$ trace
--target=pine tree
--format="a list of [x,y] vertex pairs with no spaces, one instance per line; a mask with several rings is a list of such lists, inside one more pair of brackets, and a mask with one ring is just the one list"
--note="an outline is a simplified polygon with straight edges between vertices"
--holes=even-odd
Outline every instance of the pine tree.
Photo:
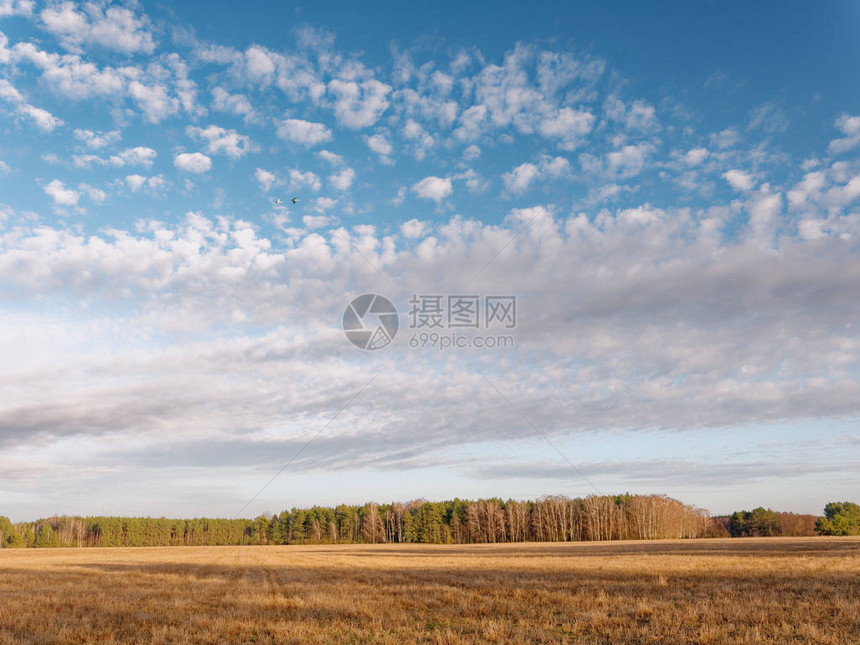
[[38,548],[50,548],[58,546],[58,540],[56,534],[50,524],[46,523],[39,528],[39,532],[36,538],[34,546]]

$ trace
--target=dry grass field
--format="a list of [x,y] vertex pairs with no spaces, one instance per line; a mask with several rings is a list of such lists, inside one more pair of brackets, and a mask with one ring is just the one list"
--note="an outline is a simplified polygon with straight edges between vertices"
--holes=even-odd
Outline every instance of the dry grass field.
[[176,548],[0,550],[0,643],[527,643],[860,643],[860,538],[689,540],[685,541],[457,546],[386,545],[374,546],[180,547]]

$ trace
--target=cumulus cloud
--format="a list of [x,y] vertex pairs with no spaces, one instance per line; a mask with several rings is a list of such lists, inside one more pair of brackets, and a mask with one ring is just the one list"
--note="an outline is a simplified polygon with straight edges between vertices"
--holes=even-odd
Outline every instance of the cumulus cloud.
[[566,106],[552,116],[542,120],[539,127],[540,134],[548,138],[554,138],[559,140],[559,147],[566,150],[572,150],[582,144],[584,139],[592,130],[596,119],[593,115],[586,111],[575,110]]
[[336,190],[345,191],[350,188],[355,178],[355,171],[351,168],[344,168],[344,169],[328,177],[329,181]]
[[640,174],[645,170],[650,159],[656,150],[655,145],[646,141],[635,144],[623,145],[620,149],[611,151],[605,155],[605,159],[597,160],[588,155],[580,155],[580,161],[591,173],[603,175],[604,179],[615,180],[632,178]]
[[50,196],[57,205],[66,206],[76,206],[81,195],[80,192],[67,188],[60,180],[55,179],[43,188],[46,194]]
[[95,3],[87,3],[79,10],[72,1],[51,5],[41,11],[40,16],[43,28],[54,35],[68,49],[79,52],[86,45],[94,45],[126,54],[141,53],[151,54],[157,45],[149,28],[148,17],[136,15],[131,9],[114,6],[102,7]]
[[713,146],[720,149],[727,149],[736,146],[740,141],[741,137],[737,129],[733,128],[727,128],[717,133],[712,133],[710,136],[710,141]]
[[285,140],[297,143],[306,146],[313,146],[333,140],[332,139],[332,134],[330,129],[323,124],[297,119],[287,119],[282,121],[278,127],[277,132],[278,136]]
[[450,178],[445,178],[434,176],[429,176],[412,185],[412,190],[418,197],[435,201],[438,204],[453,193],[452,182]]
[[481,150],[479,146],[472,144],[466,148],[463,152],[463,158],[468,161],[473,161],[477,159],[481,156]]
[[338,203],[337,199],[326,197],[318,197],[314,202],[317,209],[321,211],[326,211],[331,209]]
[[298,189],[308,188],[315,192],[319,191],[321,188],[321,182],[318,176],[314,173],[310,171],[303,172],[297,169],[290,169],[288,175],[291,183]]
[[847,114],[842,114],[836,121],[835,126],[841,131],[844,136],[831,141],[828,147],[828,151],[832,154],[841,154],[851,150],[860,144],[860,116],[851,116]]
[[203,128],[188,126],[185,130],[190,137],[201,139],[207,142],[207,151],[212,154],[224,154],[233,159],[241,158],[252,148],[248,138],[231,129],[227,129],[213,125]]
[[29,104],[15,87],[7,79],[0,79],[0,98],[13,105],[15,110],[18,115],[25,117],[34,123],[39,130],[46,133],[51,132],[58,127],[64,125],[64,122],[47,111]]
[[322,150],[316,153],[319,158],[328,163],[334,166],[339,165],[343,163],[343,158],[342,156],[328,150]]
[[507,191],[513,194],[521,194],[527,191],[534,182],[544,179],[561,177],[570,174],[570,165],[567,159],[560,157],[551,158],[545,155],[537,164],[531,163],[525,163],[502,175],[503,182]]
[[[121,96],[127,89],[127,75],[110,67],[102,68],[76,55],[60,55],[38,49],[30,42],[20,42],[15,45],[14,54],[16,59],[29,62],[42,71],[41,79],[49,89],[62,96],[76,101],[108,96],[115,97]],[[140,71],[130,67],[126,72],[138,76],[142,75]]]
[[393,151],[393,146],[384,133],[378,133],[365,138],[366,143],[368,147],[372,151],[379,155],[382,160],[390,162]]
[[0,18],[14,16],[30,16],[32,15],[35,4],[32,0],[0,0]]
[[51,132],[56,128],[64,124],[62,120],[56,117],[46,110],[27,104],[20,104],[17,109],[20,114],[27,117],[34,122],[38,129],[44,132]]
[[412,219],[402,223],[400,229],[405,238],[414,239],[422,237],[429,227],[427,223],[416,219]]
[[198,152],[192,153],[182,153],[177,155],[174,160],[174,166],[186,172],[197,174],[201,174],[210,170],[212,165],[211,159],[207,156]]
[[138,146],[126,149],[117,154],[110,157],[109,161],[111,165],[118,167],[129,165],[151,166],[154,160],[157,156],[157,152],[153,149],[145,146]]
[[709,155],[709,151],[704,148],[696,148],[688,151],[684,156],[684,160],[687,165],[691,167],[699,166]]
[[515,193],[521,193],[526,191],[531,183],[539,176],[540,172],[537,166],[531,163],[524,163],[502,176],[505,187],[509,192]]
[[730,169],[722,175],[726,180],[735,190],[742,191],[749,191],[754,187],[755,183],[752,177],[749,173],[736,169]]
[[340,125],[353,129],[360,129],[374,125],[389,106],[388,96],[391,90],[390,86],[372,78],[358,81],[334,79],[329,82],[327,89],[334,99],[333,110],[335,117]]
[[211,89],[213,97],[211,105],[213,110],[246,117],[252,117],[254,111],[249,99],[245,95],[239,94],[231,94],[222,87],[217,86]]
[[271,83],[275,70],[275,64],[267,49],[254,45],[245,50],[245,68],[248,78],[253,82],[267,85]]
[[154,192],[162,189],[166,187],[167,183],[161,175],[152,176],[148,177],[136,174],[126,176],[125,181],[131,192],[137,192],[143,188],[147,188]]
[[147,120],[153,123],[157,123],[165,118],[178,112],[180,103],[175,97],[170,96],[168,86],[157,82],[147,84],[134,80],[128,85],[128,93],[141,109]]
[[121,136],[119,130],[115,130],[107,132],[96,132],[85,129],[75,129],[74,134],[75,138],[83,143],[91,150],[97,150],[113,144],[120,140]]
[[258,181],[264,193],[267,193],[277,181],[276,175],[273,173],[261,168],[257,168],[254,175],[256,180]]
[[107,194],[102,190],[84,183],[82,183],[77,188],[83,193],[93,202],[99,204],[105,201]]

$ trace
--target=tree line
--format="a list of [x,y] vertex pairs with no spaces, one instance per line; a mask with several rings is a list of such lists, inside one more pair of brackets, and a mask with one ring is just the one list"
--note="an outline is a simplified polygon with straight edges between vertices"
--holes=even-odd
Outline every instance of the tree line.
[[762,537],[785,536],[813,536],[817,534],[816,525],[820,517],[809,514],[800,514],[785,512],[778,512],[768,508],[759,507],[749,511],[737,511],[728,516],[715,517],[714,522],[720,525],[722,532],[731,537]]
[[847,501],[827,504],[824,517],[777,512],[763,508],[737,512],[729,516],[711,518],[706,511],[662,495],[593,495],[583,498],[553,496],[531,501],[502,500],[498,498],[435,502],[417,500],[405,503],[323,506],[285,510],[277,514],[263,514],[254,519],[176,519],[141,517],[90,517],[62,516],[15,524],[0,515],[0,545],[5,548],[40,547],[181,546],[273,544],[390,543],[463,544],[539,541],[555,542],[608,540],[827,534],[836,535],[860,534],[860,507]]

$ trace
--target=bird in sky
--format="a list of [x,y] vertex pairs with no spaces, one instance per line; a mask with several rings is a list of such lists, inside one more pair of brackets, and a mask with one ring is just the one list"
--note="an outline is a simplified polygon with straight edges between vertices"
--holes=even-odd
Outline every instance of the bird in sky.
[[275,203],[275,206],[279,206],[282,203],[280,199],[276,199],[274,203]]
[[291,201],[292,201],[292,204],[296,204],[299,200],[297,197],[293,197]]

